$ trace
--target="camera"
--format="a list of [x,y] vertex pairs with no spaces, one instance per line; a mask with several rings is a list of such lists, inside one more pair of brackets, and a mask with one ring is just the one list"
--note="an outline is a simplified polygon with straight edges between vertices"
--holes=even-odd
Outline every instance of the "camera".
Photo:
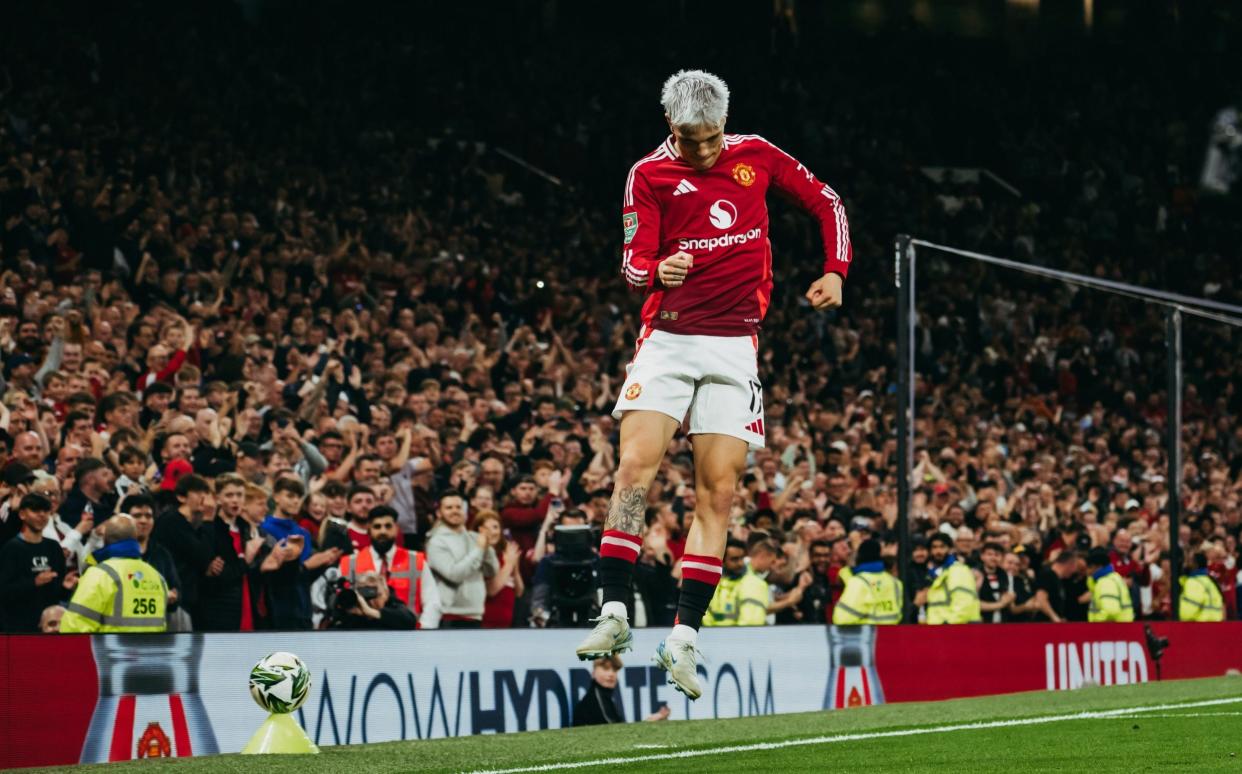
[[359,607],[359,597],[370,602],[376,599],[380,593],[374,587],[366,586],[357,589],[350,583],[349,578],[339,576],[333,579],[329,578],[325,599],[326,603],[325,607],[329,628],[346,628],[348,619],[356,616],[351,611]]
[[551,558],[551,574],[550,617],[548,625],[552,627],[567,627],[582,626],[596,614],[596,553],[594,547],[599,541],[594,531],[589,525],[563,525],[554,528],[556,551]]

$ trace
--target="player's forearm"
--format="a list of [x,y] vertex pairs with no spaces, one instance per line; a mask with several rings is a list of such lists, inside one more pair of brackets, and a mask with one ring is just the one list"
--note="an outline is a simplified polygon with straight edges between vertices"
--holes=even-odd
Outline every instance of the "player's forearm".
[[825,255],[823,270],[825,274],[834,273],[840,275],[843,279],[847,278],[852,258],[852,246],[849,239],[848,226],[844,208],[839,202],[818,213],[820,223]]
[[653,254],[640,254],[638,250],[624,250],[622,270],[630,289],[645,290],[659,282],[655,272],[660,262]]
[[771,150],[770,160],[774,171],[774,184],[795,198],[799,204],[819,221],[825,254],[823,270],[825,274],[835,273],[846,279],[852,258],[852,247],[849,237],[848,220],[843,202],[835,190],[815,177],[809,170],[784,151],[769,143]]

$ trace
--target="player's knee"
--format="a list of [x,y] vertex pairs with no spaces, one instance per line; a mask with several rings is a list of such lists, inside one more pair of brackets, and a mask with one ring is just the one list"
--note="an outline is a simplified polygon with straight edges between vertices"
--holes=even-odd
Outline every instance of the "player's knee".
[[731,509],[735,493],[735,488],[730,481],[724,480],[707,482],[699,488],[698,495],[699,500],[708,504],[714,513],[727,513]]
[[621,486],[627,486],[647,484],[653,479],[660,462],[659,456],[653,459],[638,450],[623,450],[619,458],[617,471],[615,477],[617,484]]

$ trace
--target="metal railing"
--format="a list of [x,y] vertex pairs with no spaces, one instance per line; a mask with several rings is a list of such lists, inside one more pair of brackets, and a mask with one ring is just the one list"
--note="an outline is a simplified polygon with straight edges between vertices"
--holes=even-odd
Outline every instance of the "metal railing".
[[1242,307],[1234,305],[1028,264],[922,240],[903,234],[896,237],[894,245],[894,277],[897,296],[898,498],[897,526],[899,542],[898,565],[905,580],[907,613],[912,603],[913,589],[906,570],[910,565],[910,522],[914,444],[914,409],[916,302],[916,260],[920,248],[1134,299],[1164,307],[1166,320],[1168,411],[1166,442],[1169,526],[1171,617],[1176,621],[1180,594],[1179,577],[1183,561],[1178,536],[1181,517],[1182,463],[1181,449],[1183,376],[1182,333],[1183,314],[1242,328]]

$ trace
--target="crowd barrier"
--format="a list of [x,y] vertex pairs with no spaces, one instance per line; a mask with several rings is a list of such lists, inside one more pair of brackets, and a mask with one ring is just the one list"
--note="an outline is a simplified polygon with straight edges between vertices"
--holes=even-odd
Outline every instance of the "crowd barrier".
[[[266,717],[247,693],[250,666],[269,652],[285,650],[299,654],[314,672],[311,696],[295,716],[318,745],[336,745],[557,728],[572,725],[572,707],[590,683],[589,667],[572,658],[580,630],[494,630],[391,633],[304,632],[288,633],[0,637],[0,734],[0,765],[4,768],[238,752]],[[705,631],[701,643],[709,659],[700,669],[705,695],[693,704],[671,689],[649,658],[663,632],[639,630],[620,677],[618,695],[626,718],[636,721],[667,702],[673,720],[733,717],[836,709],[887,702],[932,700],[1033,690],[1067,690],[1087,684],[1112,685],[1153,681],[1158,676],[1143,623],[859,628],[800,626]],[[1152,623],[1154,635],[1170,641],[1158,667],[1164,679],[1215,676],[1242,669],[1242,621],[1216,624]]]

